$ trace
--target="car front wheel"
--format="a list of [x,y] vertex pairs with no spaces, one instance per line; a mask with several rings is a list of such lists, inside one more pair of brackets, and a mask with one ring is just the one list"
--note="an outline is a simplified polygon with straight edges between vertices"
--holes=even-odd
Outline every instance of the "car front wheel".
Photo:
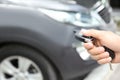
[[49,61],[44,57],[40,54],[41,53],[31,48],[26,47],[17,45],[10,45],[8,46],[2,47],[0,50],[0,80],[57,80],[57,76],[54,69],[53,68]]

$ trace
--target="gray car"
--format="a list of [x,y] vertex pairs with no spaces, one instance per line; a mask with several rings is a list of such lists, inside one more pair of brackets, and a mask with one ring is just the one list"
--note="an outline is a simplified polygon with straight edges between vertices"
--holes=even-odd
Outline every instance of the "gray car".
[[116,28],[115,24],[111,16],[111,12],[112,10],[107,2],[102,1],[98,0],[63,0],[0,0],[0,80],[70,80],[79,77],[83,79],[82,75],[83,76],[87,74],[99,65],[95,61],[91,59],[89,54],[87,52],[82,45],[81,41],[78,40],[75,35],[76,32],[81,30],[82,29],[90,29],[92,28],[102,30],[110,30],[114,32]]

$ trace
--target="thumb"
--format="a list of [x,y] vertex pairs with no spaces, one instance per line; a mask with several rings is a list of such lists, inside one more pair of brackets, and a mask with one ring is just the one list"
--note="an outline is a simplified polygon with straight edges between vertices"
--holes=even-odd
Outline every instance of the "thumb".
[[91,29],[89,30],[83,29],[82,28],[81,33],[86,36],[91,36],[97,39],[99,39],[102,34],[103,33],[99,30]]

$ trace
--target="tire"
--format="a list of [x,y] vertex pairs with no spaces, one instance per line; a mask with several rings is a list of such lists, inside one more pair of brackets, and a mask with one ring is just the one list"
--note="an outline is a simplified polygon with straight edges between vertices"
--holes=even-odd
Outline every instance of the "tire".
[[5,46],[0,49],[0,78],[1,76],[0,80],[57,80],[57,76],[55,72],[55,71],[52,66],[47,59],[40,54],[41,53],[31,48],[23,46],[17,45],[7,45],[9,46]]

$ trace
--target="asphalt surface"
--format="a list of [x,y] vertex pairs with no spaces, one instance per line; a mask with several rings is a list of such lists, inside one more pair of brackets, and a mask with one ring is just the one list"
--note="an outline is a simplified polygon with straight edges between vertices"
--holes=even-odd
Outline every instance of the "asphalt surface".
[[101,66],[93,70],[84,80],[120,80],[120,68],[119,70],[120,64],[112,64],[112,66],[113,70],[110,69],[109,64],[104,64],[106,65],[101,65]]

